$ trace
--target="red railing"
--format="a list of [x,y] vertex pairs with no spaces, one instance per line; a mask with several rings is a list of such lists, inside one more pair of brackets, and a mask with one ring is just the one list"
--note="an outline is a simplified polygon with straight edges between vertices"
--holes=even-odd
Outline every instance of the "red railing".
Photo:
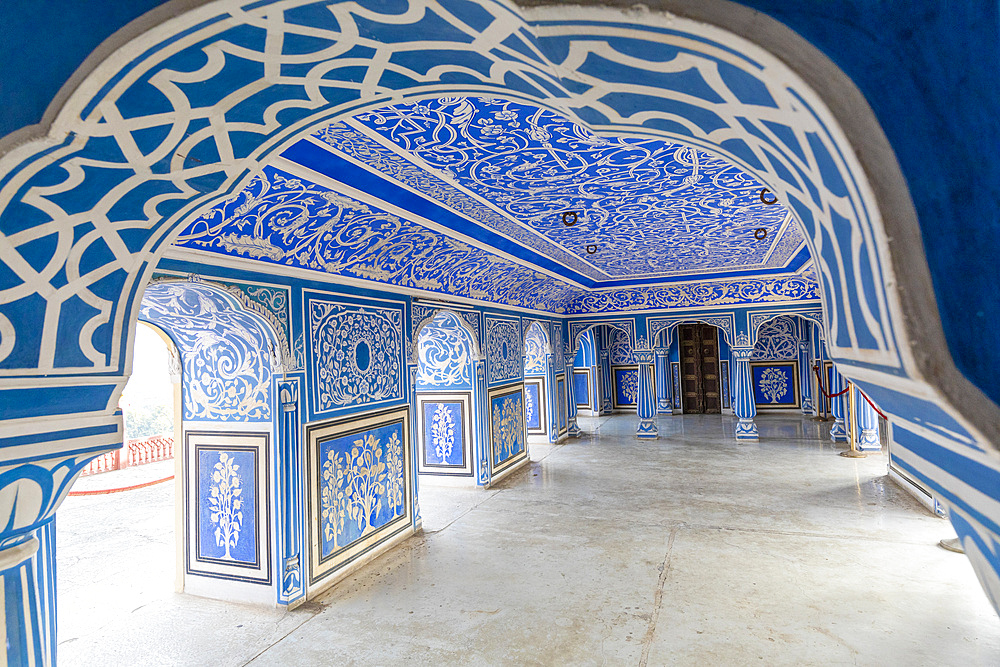
[[122,449],[108,452],[94,459],[80,475],[87,475],[96,474],[169,459],[173,459],[173,437],[168,435],[159,435],[129,440]]

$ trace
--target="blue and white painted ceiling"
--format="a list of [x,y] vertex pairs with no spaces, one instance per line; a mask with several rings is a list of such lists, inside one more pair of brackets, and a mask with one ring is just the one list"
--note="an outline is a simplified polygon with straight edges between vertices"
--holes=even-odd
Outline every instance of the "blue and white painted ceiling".
[[552,110],[496,97],[445,97],[383,107],[325,127],[287,148],[242,192],[188,225],[176,242],[178,246],[509,305],[565,313],[702,304],[689,295],[696,285],[724,303],[752,302],[754,295],[784,296],[790,299],[819,298],[804,237],[787,209],[763,191],[763,185],[733,164],[699,149],[652,138],[599,135]]

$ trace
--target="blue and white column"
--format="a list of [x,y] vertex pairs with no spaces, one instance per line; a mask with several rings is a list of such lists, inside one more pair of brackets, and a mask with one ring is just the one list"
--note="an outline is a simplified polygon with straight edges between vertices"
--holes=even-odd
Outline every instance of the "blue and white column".
[[653,374],[654,352],[649,350],[635,350],[634,357],[639,366],[638,383],[638,402],[637,409],[639,421],[636,433],[637,437],[645,439],[653,439],[658,438],[658,428],[655,420],[656,394],[653,382]]
[[668,355],[669,349],[659,347],[654,349],[656,364],[655,375],[657,394],[657,406],[656,413],[661,414],[672,415],[672,404],[670,392],[670,385]]
[[801,409],[803,414],[813,414],[812,372],[810,356],[810,346],[807,339],[802,339],[799,344],[799,366],[801,401]]
[[614,386],[612,376],[609,351],[601,348],[599,356],[599,366],[602,380],[600,384],[601,388],[599,415],[609,414],[613,412],[612,392],[614,391]]
[[302,475],[302,461],[300,388],[304,378],[286,374],[277,384],[279,410],[276,444],[276,463],[279,552],[281,567],[281,577],[279,582],[278,603],[287,605],[294,603],[304,596],[304,577],[305,559],[301,509],[304,505]]
[[732,354],[732,362],[735,369],[733,385],[733,409],[738,419],[734,437],[738,440],[758,440],[758,431],[754,419],[756,412],[750,362],[754,350],[753,346],[733,346],[731,350]]
[[877,414],[872,406],[867,401],[864,394],[856,386],[856,403],[857,425],[859,430],[858,443],[858,450],[868,452],[881,450],[881,442],[879,436],[879,424]]
[[566,376],[565,389],[566,393],[567,425],[568,430],[567,435],[570,437],[579,437],[582,432],[577,422],[577,405],[575,395],[575,379],[573,371],[576,353],[568,353],[564,355],[565,362]]
[[[849,392],[831,399],[832,412],[835,420],[830,432],[830,439],[835,442],[847,442],[848,436],[845,423],[846,403]],[[837,370],[835,365],[831,371],[831,385],[829,389],[830,396],[834,396],[843,391],[847,386],[844,379]]]

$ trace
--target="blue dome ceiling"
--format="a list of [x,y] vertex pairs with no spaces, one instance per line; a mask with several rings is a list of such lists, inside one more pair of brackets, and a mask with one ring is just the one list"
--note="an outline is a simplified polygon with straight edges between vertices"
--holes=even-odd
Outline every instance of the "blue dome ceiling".
[[762,184],[736,166],[703,151],[657,139],[599,136],[551,111],[503,99],[452,97],[391,106],[335,123],[292,145],[240,194],[188,225],[175,245],[490,301],[560,312],[595,288],[638,288],[710,279],[758,279],[802,274],[810,258],[802,234],[783,205],[761,203]]

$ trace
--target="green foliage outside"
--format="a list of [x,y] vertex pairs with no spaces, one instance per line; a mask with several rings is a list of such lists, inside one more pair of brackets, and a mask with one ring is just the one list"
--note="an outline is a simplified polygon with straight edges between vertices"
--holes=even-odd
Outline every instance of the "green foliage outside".
[[148,404],[124,409],[126,440],[148,437],[154,435],[173,435],[173,419],[166,406],[159,404]]

